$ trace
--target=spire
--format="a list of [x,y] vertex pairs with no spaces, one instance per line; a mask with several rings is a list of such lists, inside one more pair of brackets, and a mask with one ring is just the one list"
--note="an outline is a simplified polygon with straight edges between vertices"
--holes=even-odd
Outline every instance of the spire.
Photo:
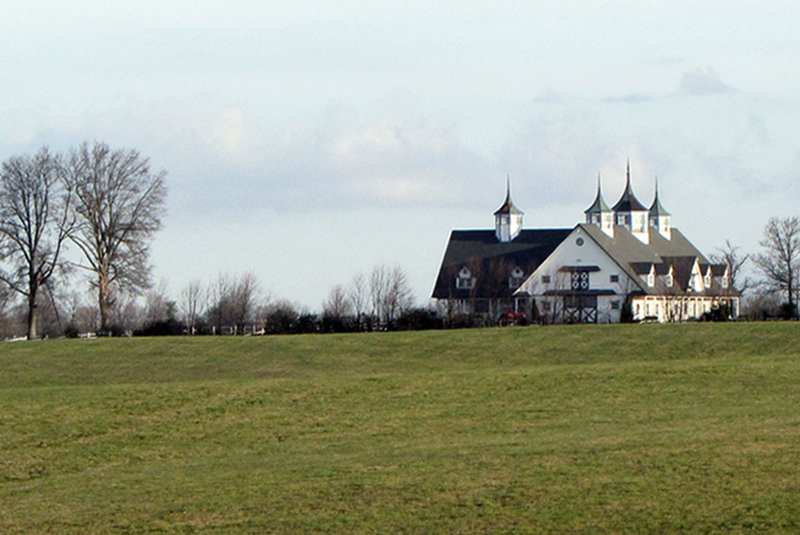
[[612,209],[617,212],[648,211],[638,200],[633,192],[631,184],[630,161],[628,159],[626,177],[626,187],[620,199]]
[[614,220],[613,213],[604,200],[602,196],[601,177],[598,172],[597,185],[597,194],[594,203],[584,212],[586,216],[586,223],[595,225],[601,228],[609,236],[614,237]]
[[626,173],[626,184],[624,192],[617,203],[613,207],[615,223],[620,226],[626,227],[634,236],[644,243],[649,243],[648,211],[635,196],[631,183],[630,161],[628,159]]
[[667,216],[672,215],[666,211],[662,204],[660,202],[659,197],[658,182],[658,178],[656,175],[655,182],[655,195],[654,200],[649,210],[651,218],[654,216]]
[[658,181],[658,177],[656,177],[655,184],[655,193],[654,200],[649,210],[649,218],[650,226],[657,230],[662,236],[668,240],[670,240],[672,236],[671,227],[671,214],[665,210],[659,199]]
[[518,209],[513,203],[511,199],[510,188],[510,177],[511,176],[507,175],[507,179],[506,196],[505,200],[503,204],[494,214],[496,216],[500,214],[517,214],[521,215],[524,213]]
[[522,220],[523,212],[516,207],[511,200],[510,187],[510,176],[507,175],[506,196],[504,203],[494,214],[495,220],[495,229],[497,239],[502,242],[509,242],[518,236],[522,228]]
[[610,212],[611,210],[604,201],[601,191],[601,176],[598,172],[597,185],[597,194],[594,202],[589,208],[585,210],[584,214],[592,214],[606,212]]

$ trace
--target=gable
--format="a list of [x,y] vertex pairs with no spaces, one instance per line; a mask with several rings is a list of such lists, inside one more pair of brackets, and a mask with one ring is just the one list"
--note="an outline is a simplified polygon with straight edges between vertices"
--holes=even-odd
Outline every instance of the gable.
[[626,293],[642,289],[637,276],[630,272],[630,268],[619,263],[588,233],[583,225],[578,225],[572,231],[544,262],[531,275],[518,291],[536,295],[568,289],[571,272],[583,271],[588,273],[590,289],[615,293]]
[[[455,230],[451,233],[434,287],[432,297],[438,299],[465,298],[486,298],[509,297],[513,294],[514,288],[509,288],[508,277],[514,275],[518,278],[525,277],[544,261],[573,229],[523,229],[512,242],[498,242],[494,230]],[[456,287],[456,276],[465,266],[476,280],[474,287],[469,289]]]

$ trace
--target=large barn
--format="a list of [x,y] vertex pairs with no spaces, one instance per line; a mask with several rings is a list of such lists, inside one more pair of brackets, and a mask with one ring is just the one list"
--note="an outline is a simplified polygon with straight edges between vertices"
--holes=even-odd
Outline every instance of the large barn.
[[626,186],[618,202],[611,209],[604,201],[599,180],[596,200],[585,212],[585,222],[568,229],[522,229],[523,213],[513,204],[508,186],[504,204],[495,213],[495,230],[454,230],[450,237],[432,295],[442,314],[484,314],[494,322],[511,314],[550,323],[616,323],[624,320],[665,322],[693,320],[711,316],[729,318],[738,316],[740,293],[731,285],[729,269],[723,264],[712,264],[671,222],[671,217],[659,200],[657,186],[653,203],[647,209],[634,195],[628,166]]

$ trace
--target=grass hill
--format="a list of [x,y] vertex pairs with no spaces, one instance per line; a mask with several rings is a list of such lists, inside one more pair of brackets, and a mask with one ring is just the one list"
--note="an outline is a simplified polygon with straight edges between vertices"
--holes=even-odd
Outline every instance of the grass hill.
[[800,524],[800,323],[754,324],[627,325],[283,337],[62,340],[0,345],[0,533],[126,534],[151,533],[740,533],[744,532],[797,533]]

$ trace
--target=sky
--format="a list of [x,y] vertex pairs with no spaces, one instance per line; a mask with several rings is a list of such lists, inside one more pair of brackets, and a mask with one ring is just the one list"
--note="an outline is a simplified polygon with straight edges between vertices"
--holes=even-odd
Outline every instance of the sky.
[[789,1],[577,1],[364,1],[62,0],[0,1],[4,29],[0,34],[0,160],[46,147],[63,152],[85,141],[102,141],[116,148],[135,148],[166,174],[169,191],[164,229],[153,239],[153,280],[165,281],[174,297],[192,278],[207,284],[222,274],[255,273],[266,295],[318,311],[330,288],[381,265],[400,265],[407,273],[418,304],[427,304],[451,229],[493,228],[493,212],[503,203],[508,176],[515,204],[525,212],[525,228],[572,228],[594,199],[599,173],[606,202],[613,205],[622,193],[629,159],[635,195],[649,206],[658,176],[659,196],[675,225],[707,255],[729,240],[746,252],[758,252],[764,228],[770,217],[800,216],[800,3]]

